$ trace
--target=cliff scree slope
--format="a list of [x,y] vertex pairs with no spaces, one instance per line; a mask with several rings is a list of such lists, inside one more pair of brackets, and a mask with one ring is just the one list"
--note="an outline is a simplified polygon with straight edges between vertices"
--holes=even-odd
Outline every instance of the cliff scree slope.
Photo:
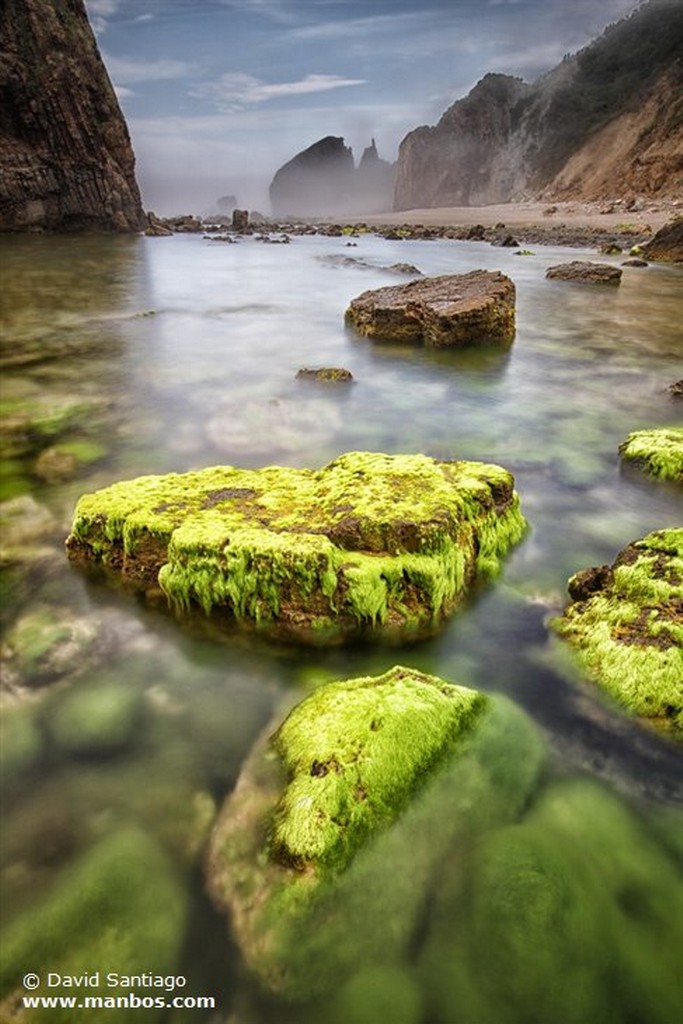
[[92,32],[82,0],[0,0],[0,231],[48,230],[138,231],[145,224],[135,173],[135,160],[127,128]]
[[531,85],[509,75],[487,74],[466,97],[451,105],[435,127],[419,127],[404,138],[399,153],[394,204],[396,210],[424,207],[483,205],[527,198],[600,200],[607,198],[628,198],[636,194],[664,198],[680,198],[683,189],[683,5],[680,0],[650,0],[574,56],[566,56],[556,68]]

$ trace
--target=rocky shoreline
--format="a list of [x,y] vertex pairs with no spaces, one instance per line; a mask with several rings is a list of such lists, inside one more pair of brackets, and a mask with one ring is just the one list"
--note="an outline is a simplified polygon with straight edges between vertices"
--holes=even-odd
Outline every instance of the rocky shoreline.
[[205,233],[209,237],[220,235],[221,240],[234,241],[236,235],[252,235],[263,241],[282,241],[293,236],[316,235],[331,237],[353,237],[371,233],[389,240],[450,240],[487,242],[494,246],[511,247],[538,245],[583,248],[627,253],[648,243],[663,226],[679,218],[683,212],[680,204],[672,202],[633,206],[617,201],[605,204],[573,203],[544,205],[539,203],[504,204],[485,207],[466,207],[405,211],[335,221],[324,219],[269,219],[256,212],[235,211],[232,218],[199,218],[191,215],[163,218],[148,213],[149,224],[146,234],[155,236],[179,233]]

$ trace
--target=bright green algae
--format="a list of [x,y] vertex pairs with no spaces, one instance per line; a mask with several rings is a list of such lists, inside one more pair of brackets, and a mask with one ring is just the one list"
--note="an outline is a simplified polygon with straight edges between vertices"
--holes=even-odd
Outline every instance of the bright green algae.
[[571,604],[561,617],[553,620],[552,627],[576,648],[581,664],[591,677],[628,709],[637,715],[683,731],[683,528],[655,531],[623,550],[611,567],[602,567],[603,583],[590,595]]
[[[231,927],[245,963],[265,988],[296,1000],[330,991],[364,967],[396,964],[409,954],[426,908],[443,886],[443,865],[471,832],[515,820],[535,789],[544,763],[544,746],[532,723],[513,704],[398,665],[383,675],[326,684],[287,715],[283,709],[276,717],[277,731],[266,730],[245,763],[236,787],[224,805],[213,833],[207,862],[209,889],[219,907],[230,910]],[[296,849],[297,857],[283,853],[282,836]],[[332,794],[326,786],[334,772]],[[319,770],[327,762],[328,774]]]
[[656,477],[683,483],[683,428],[670,427],[639,431],[629,434],[625,442],[619,448],[620,455],[625,459],[640,465],[650,474]]
[[486,698],[480,693],[399,666],[379,677],[365,677],[322,687],[292,711],[275,735],[273,745],[291,778],[276,810],[270,845],[276,858],[298,867],[311,863],[343,867],[370,833],[393,819],[417,787],[486,706]]
[[275,635],[321,642],[351,634],[376,632],[404,636],[430,631],[451,611],[475,576],[490,577],[499,571],[501,559],[526,530],[510,473],[497,466],[473,462],[438,462],[425,456],[357,452],[344,454],[320,470],[268,467],[258,470],[221,467],[164,476],[148,476],[115,484],[79,500],[68,545],[72,559],[101,563],[120,572],[125,582],[145,590],[158,584],[176,611],[225,609],[241,624],[255,626]]

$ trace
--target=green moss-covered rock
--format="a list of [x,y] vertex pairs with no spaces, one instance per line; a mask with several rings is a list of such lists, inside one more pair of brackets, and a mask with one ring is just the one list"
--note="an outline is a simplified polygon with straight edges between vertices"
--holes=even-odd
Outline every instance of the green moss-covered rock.
[[106,449],[95,441],[77,440],[65,441],[43,449],[35,461],[34,470],[36,476],[48,483],[55,483],[71,479],[82,469],[102,459],[106,454]]
[[480,694],[407,669],[396,668],[380,677],[365,677],[322,687],[291,712],[273,738],[273,746],[290,778],[276,810],[271,835],[271,848],[276,859],[302,868],[310,864],[342,868],[371,833],[394,818],[416,788],[482,710],[487,700]]
[[8,632],[6,648],[9,662],[18,673],[20,681],[25,685],[35,687],[46,684],[63,675],[82,667],[96,640],[95,627],[85,619],[79,619],[46,605],[37,605],[22,615]]
[[638,465],[648,473],[658,478],[671,480],[683,484],[683,428],[668,427],[632,432],[620,446],[619,451],[622,458]]
[[360,635],[419,636],[434,630],[453,609],[475,577],[494,576],[506,551],[523,536],[525,526],[511,475],[501,467],[471,462],[438,462],[425,456],[357,452],[344,454],[319,471],[272,466],[258,470],[217,467],[179,475],[149,476],[119,483],[79,499],[68,544],[69,557],[82,563],[97,563],[120,574],[125,583],[143,591],[161,588],[173,608],[180,612],[195,607],[220,612],[244,626],[254,627],[275,636],[322,643]]
[[568,780],[549,786],[521,822],[483,834],[470,851],[460,887],[447,894],[436,914],[418,963],[418,974],[429,1003],[424,1018],[450,1024],[525,1024],[529,1021],[585,1024],[589,1022],[638,1020],[666,1024],[678,1016],[681,928],[683,905],[680,864],[653,839],[652,830],[616,797],[592,781]]
[[[1,1020],[27,1024],[77,1024],[92,1021],[94,1012],[103,1023],[120,1020],[125,1011],[105,1003],[103,1009],[45,1007],[22,1012],[21,997],[27,993],[20,984],[27,971],[37,974],[43,980],[35,995],[52,995],[57,990],[46,987],[47,972],[91,978],[99,973],[100,983],[87,987],[86,995],[108,997],[130,993],[130,986],[107,987],[107,973],[131,976],[145,972],[161,975],[173,974],[182,946],[186,915],[185,896],[164,854],[152,840],[138,829],[126,828],[98,844],[70,869],[65,869],[46,898],[7,924],[3,940],[2,989],[5,999],[0,1005]],[[159,1021],[166,1010],[144,1009],[146,1020]],[[59,995],[74,994],[60,989]]]
[[36,724],[31,709],[17,707],[9,709],[4,709],[0,719],[0,776],[3,783],[11,783],[36,763],[41,757],[43,750],[43,740],[40,730]]
[[576,574],[568,583],[573,601],[561,617],[552,620],[551,626],[577,649],[580,662],[589,675],[631,712],[677,730],[683,729],[683,529],[668,529],[652,533],[630,545],[619,554],[612,566],[603,566]]
[[539,736],[524,715],[510,704],[410,669],[395,667],[382,676],[326,684],[296,707],[274,733],[269,729],[257,744],[216,823],[207,860],[209,888],[217,905],[230,911],[231,926],[245,962],[264,987],[298,1001],[331,992],[361,971],[382,974],[399,964],[410,947],[431,894],[440,887],[444,859],[471,832],[516,819],[535,785],[544,756]]
[[141,692],[117,681],[103,685],[93,684],[77,687],[68,694],[51,713],[49,724],[51,735],[60,748],[73,754],[102,756],[114,754],[128,746],[133,740],[140,724],[143,701]]

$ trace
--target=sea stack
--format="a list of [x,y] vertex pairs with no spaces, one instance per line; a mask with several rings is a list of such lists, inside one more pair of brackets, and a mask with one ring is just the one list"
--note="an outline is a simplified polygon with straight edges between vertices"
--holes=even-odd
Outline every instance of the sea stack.
[[0,72],[0,231],[34,231],[38,230],[127,232],[140,230],[146,225],[135,175],[135,160],[127,127],[87,17],[84,0],[4,0],[0,6],[0,36],[3,50]]

